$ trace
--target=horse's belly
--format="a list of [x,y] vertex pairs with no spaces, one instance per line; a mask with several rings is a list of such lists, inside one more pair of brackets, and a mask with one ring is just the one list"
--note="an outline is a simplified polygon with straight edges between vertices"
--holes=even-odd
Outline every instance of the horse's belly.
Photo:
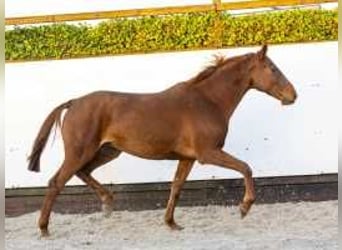
[[182,121],[179,116],[164,109],[165,112],[152,112],[156,110],[145,109],[144,112],[137,112],[135,109],[113,120],[115,121],[108,128],[105,134],[106,138],[105,141],[112,143],[113,147],[128,153],[142,158],[153,159],[178,159],[185,156],[181,151],[184,151],[179,144],[184,141],[184,126],[182,126]]
[[142,158],[151,159],[172,159],[176,157],[176,154],[174,153],[172,140],[163,140],[159,138],[154,138],[150,136],[142,137],[144,136],[138,137],[126,136],[122,135],[106,139],[105,141],[111,143],[113,147],[119,150]]
[[126,144],[122,145],[114,143],[113,142],[113,146],[121,151],[125,152],[138,157],[148,159],[156,160],[177,159],[179,158],[177,154],[176,154],[170,150],[156,146],[154,147],[151,145],[136,145]]

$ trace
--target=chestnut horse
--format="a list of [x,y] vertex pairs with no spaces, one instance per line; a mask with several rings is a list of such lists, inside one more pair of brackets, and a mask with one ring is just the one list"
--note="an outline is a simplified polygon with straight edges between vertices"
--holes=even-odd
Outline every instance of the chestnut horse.
[[243,199],[239,207],[243,218],[248,212],[255,199],[255,194],[251,168],[244,162],[222,150],[228,130],[229,120],[245,93],[250,89],[256,89],[276,98],[284,105],[294,103],[296,96],[296,91],[292,85],[266,54],[267,46],[263,46],[260,51],[230,58],[217,57],[214,65],[209,66],[192,79],[177,84],[172,87],[158,93],[144,94],[123,93],[107,91],[94,92],[82,97],[70,100],[56,107],[48,116],[44,122],[34,143],[32,152],[29,158],[29,170],[38,172],[40,168],[40,156],[48,139],[51,130],[54,124],[60,125],[61,114],[63,110],[67,109],[61,129],[65,152],[65,158],[61,166],[49,181],[46,195],[44,199],[38,224],[43,237],[48,235],[48,225],[51,210],[56,197],[74,174],[92,188],[102,202],[104,210],[108,212],[112,209],[113,195],[91,176],[91,171],[116,158],[123,152],[147,159],[161,160],[163,159],[178,160],[178,165],[173,181],[164,219],[166,224],[172,229],[182,229],[174,220],[174,209],[183,185],[196,160],[202,164],[210,164],[237,171],[244,176],[245,190]]

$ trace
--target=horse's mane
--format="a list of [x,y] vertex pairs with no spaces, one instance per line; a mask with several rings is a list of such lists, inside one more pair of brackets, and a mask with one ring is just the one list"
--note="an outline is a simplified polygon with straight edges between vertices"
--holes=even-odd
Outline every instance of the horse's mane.
[[209,65],[203,70],[194,77],[191,81],[192,83],[196,83],[201,81],[207,78],[213,74],[218,68],[225,64],[226,60],[227,60],[224,56],[220,55],[214,55],[214,60],[212,60],[210,65]]
[[245,54],[247,55],[238,56],[230,57],[232,58],[227,58],[221,55],[214,55],[214,59],[211,63],[210,65],[209,65],[203,70],[190,80],[191,83],[195,84],[203,80],[208,78],[215,72],[224,65],[228,63],[233,62],[240,61],[241,59],[245,59],[246,57],[250,55],[251,54]]

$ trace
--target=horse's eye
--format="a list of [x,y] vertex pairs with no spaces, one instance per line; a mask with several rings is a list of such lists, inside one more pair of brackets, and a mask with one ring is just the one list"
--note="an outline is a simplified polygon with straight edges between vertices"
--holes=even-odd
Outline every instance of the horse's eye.
[[270,65],[270,68],[272,72],[276,72],[276,67],[274,65]]

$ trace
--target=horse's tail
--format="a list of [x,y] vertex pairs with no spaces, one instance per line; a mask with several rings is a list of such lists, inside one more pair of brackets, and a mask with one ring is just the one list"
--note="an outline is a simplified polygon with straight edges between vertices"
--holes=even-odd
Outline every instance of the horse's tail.
[[49,137],[49,135],[54,124],[60,124],[60,120],[61,114],[63,110],[70,107],[72,103],[71,99],[69,101],[62,104],[55,108],[48,116],[45,120],[41,127],[39,132],[34,142],[31,155],[28,158],[29,163],[28,168],[30,171],[39,172],[40,170],[40,157]]

